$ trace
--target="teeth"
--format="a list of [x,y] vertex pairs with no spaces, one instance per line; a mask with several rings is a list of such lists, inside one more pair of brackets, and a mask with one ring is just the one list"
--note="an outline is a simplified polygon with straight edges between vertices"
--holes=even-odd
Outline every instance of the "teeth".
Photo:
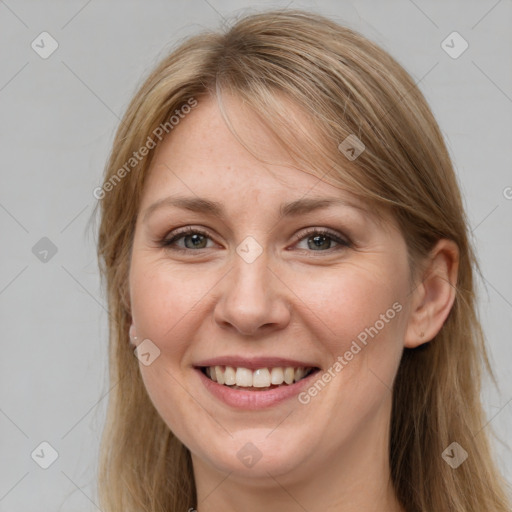
[[237,368],[236,371],[236,384],[237,386],[246,387],[252,387],[253,383],[253,373],[251,370],[244,368]]
[[284,371],[284,380],[286,384],[292,384],[294,380],[295,372],[294,368],[290,367],[286,367]]
[[224,374],[221,367],[220,366],[216,366],[215,365],[214,370],[216,377],[216,381],[220,384],[224,384],[225,380],[224,378]]
[[254,371],[241,367],[236,368],[229,366],[206,367],[206,374],[210,379],[223,385],[249,388],[253,387],[258,388],[267,388],[273,385],[281,385],[285,383],[288,385],[299,381],[311,373],[312,368],[298,367],[300,368],[288,367],[260,368]]
[[253,387],[268,387],[270,384],[270,373],[268,369],[266,368],[262,368],[264,369],[257,369],[257,370],[253,372]]
[[225,381],[224,384],[229,385],[235,385],[236,383],[236,372],[234,368],[232,367],[227,366],[225,369],[224,373],[224,377]]
[[284,381],[284,373],[282,368],[280,367],[275,367],[277,368],[272,368],[271,373],[271,384],[275,385],[279,385],[283,383]]

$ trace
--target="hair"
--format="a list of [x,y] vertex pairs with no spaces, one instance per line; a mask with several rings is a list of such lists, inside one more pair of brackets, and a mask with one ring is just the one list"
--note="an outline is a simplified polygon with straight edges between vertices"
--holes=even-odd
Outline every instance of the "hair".
[[[101,442],[98,481],[100,503],[103,512],[153,512],[184,511],[198,504],[189,450],[175,437],[156,410],[147,393],[128,336],[131,319],[128,277],[133,237],[143,186],[154,152],[150,150],[132,166],[131,158],[141,147],[158,144],[162,125],[170,132],[169,117],[185,105],[230,93],[254,111],[302,169],[306,168],[376,206],[379,211],[389,210],[395,218],[407,245],[411,274],[417,276],[435,243],[444,238],[454,241],[460,250],[455,302],[441,330],[431,341],[413,349],[405,348],[394,383],[389,446],[389,462],[393,484],[398,500],[406,511],[509,512],[508,485],[494,463],[480,395],[482,375],[486,371],[495,383],[476,306],[474,272],[480,270],[469,239],[467,219],[451,160],[438,126],[425,99],[409,74],[383,49],[356,32],[319,15],[297,10],[277,10],[245,16],[219,33],[208,31],[184,40],[155,67],[133,98],[117,131],[105,172],[99,206],[98,255],[102,281],[106,287],[109,309],[109,376],[111,384],[106,422]],[[443,459],[441,453],[455,440],[470,454],[467,460],[454,470]],[[366,148],[355,160],[348,159],[337,147],[348,135],[356,135]],[[307,121],[290,122],[289,103],[297,107]]]

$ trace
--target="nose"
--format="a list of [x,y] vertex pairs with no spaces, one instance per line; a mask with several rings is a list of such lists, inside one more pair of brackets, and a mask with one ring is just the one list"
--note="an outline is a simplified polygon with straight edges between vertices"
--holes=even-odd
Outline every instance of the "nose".
[[255,336],[284,328],[289,324],[291,315],[291,306],[286,297],[286,287],[268,266],[264,253],[253,262],[248,263],[236,255],[233,262],[234,267],[221,282],[222,290],[214,310],[214,320],[221,328],[234,331],[245,336]]

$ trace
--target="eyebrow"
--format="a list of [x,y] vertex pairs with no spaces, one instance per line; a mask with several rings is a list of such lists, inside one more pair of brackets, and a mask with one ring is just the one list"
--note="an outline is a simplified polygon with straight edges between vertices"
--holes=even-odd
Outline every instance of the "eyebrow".
[[[159,200],[147,207],[143,213],[143,221],[146,222],[153,212],[164,207],[175,207],[188,210],[193,212],[206,214],[220,218],[225,220],[225,212],[222,203],[199,197],[171,196]],[[279,212],[281,217],[297,216],[309,213],[316,210],[323,209],[334,206],[348,206],[362,211],[368,214],[368,210],[364,207],[339,198],[303,198],[290,202],[281,204]]]

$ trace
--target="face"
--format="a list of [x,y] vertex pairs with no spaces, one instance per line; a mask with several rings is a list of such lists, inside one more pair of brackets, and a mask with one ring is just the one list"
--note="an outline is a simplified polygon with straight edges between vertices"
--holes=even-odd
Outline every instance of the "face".
[[356,196],[294,167],[256,118],[233,98],[229,106],[229,116],[242,131],[241,137],[254,143],[274,165],[265,164],[243,148],[226,126],[214,99],[203,100],[171,133],[158,148],[149,171],[136,224],[129,279],[132,314],[138,340],[145,340],[159,355],[149,364],[140,363],[141,374],[152,402],[171,430],[191,450],[194,467],[240,475],[306,475],[354,456],[354,447],[386,436],[391,408],[391,388],[403,348],[409,289],[406,243],[391,218],[382,225]]

